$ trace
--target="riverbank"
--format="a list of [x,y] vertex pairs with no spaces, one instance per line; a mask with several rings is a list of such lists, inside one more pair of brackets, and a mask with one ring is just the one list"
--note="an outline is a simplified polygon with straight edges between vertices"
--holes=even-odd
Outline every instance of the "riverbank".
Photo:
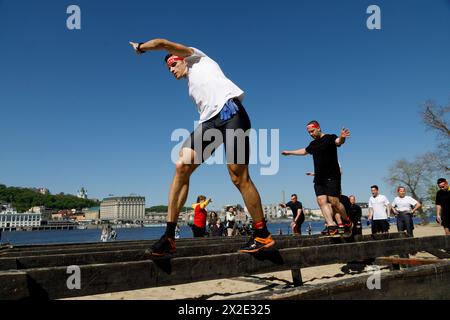
[[[284,286],[289,285],[292,281],[291,271],[280,271],[246,277],[205,281],[186,284],[128,291],[73,298],[70,300],[162,300],[185,299],[209,299],[213,300],[228,299],[239,299],[247,294],[262,291],[275,286]],[[367,270],[351,270],[348,265],[342,264],[327,265],[302,269],[302,276],[305,284],[314,285],[357,276],[367,273]],[[414,233],[416,237],[421,237],[443,235],[444,232],[442,227],[434,223],[426,226],[416,226]],[[431,258],[432,256],[424,252],[420,252],[415,256],[418,258]],[[370,234],[370,229],[364,229],[363,234]],[[395,232],[396,228],[391,225],[391,232]],[[382,269],[381,272],[387,272],[387,269]]]

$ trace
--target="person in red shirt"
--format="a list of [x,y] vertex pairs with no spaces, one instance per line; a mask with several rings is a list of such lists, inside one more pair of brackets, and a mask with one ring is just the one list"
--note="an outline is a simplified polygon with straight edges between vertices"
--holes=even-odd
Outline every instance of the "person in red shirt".
[[197,203],[193,204],[192,207],[194,210],[194,220],[192,228],[194,237],[204,237],[206,233],[207,212],[206,207],[212,200],[210,199],[206,200],[206,196],[201,195],[197,197]]

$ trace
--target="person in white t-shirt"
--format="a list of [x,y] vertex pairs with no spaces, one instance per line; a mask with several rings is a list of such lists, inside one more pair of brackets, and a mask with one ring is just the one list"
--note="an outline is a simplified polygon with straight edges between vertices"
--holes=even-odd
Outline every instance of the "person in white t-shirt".
[[368,205],[369,209],[369,214],[368,218],[371,222],[372,228],[372,234],[381,233],[388,233],[390,228],[388,220],[388,216],[390,212],[390,205],[389,201],[386,196],[379,194],[379,189],[377,185],[372,185],[371,188],[372,197],[370,197]]
[[229,206],[227,209],[226,214],[226,224],[227,236],[232,236],[236,235],[236,210],[233,206]]
[[403,231],[407,231],[407,234],[411,237],[413,237],[413,228],[414,230],[413,216],[414,214],[421,206],[420,202],[411,197],[406,195],[406,188],[400,185],[397,189],[398,197],[397,195],[392,203],[392,212],[396,215],[397,219],[397,228],[399,232]]
[[246,245],[241,248],[240,252],[254,252],[272,247],[275,243],[266,226],[260,196],[250,177],[248,169],[249,159],[249,137],[251,125],[249,117],[242,104],[244,93],[239,87],[226,77],[218,64],[204,53],[197,49],[163,39],[154,39],[143,43],[129,42],[137,54],[142,54],[147,51],[164,50],[168,52],[165,61],[168,69],[177,80],[187,79],[189,95],[194,101],[200,114],[199,125],[184,143],[180,152],[175,174],[169,193],[168,214],[166,233],[151,247],[151,255],[160,256],[176,252],[174,233],[180,210],[185,203],[188,193],[190,176],[223,142],[227,158],[227,166],[232,181],[241,193],[245,203],[252,217],[254,234]]

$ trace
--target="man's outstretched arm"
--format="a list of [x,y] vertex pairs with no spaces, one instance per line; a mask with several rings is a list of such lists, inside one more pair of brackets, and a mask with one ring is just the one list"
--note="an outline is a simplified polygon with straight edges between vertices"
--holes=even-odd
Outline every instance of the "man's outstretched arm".
[[336,140],[335,142],[337,146],[339,146],[345,143],[346,137],[347,139],[350,135],[350,131],[346,128],[343,128],[341,131],[340,135]]
[[183,57],[187,57],[193,54],[193,49],[181,44],[177,43],[164,39],[153,39],[143,43],[129,42],[133,48],[138,54],[146,51],[165,50],[171,54]]
[[300,149],[291,151],[284,151],[283,150],[282,155],[286,156],[293,155],[299,156],[303,156],[308,154],[305,148]]

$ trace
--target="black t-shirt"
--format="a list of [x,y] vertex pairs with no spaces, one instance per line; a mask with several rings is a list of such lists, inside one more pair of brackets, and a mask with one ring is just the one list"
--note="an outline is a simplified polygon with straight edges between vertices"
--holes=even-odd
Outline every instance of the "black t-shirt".
[[315,175],[314,182],[318,182],[323,181],[330,179],[340,179],[341,175],[338,161],[337,150],[337,146],[335,142],[338,137],[334,134],[325,134],[322,138],[312,141],[306,149],[307,153],[313,155],[314,167],[314,171]]
[[347,212],[352,222],[355,223],[361,220],[362,214],[362,210],[360,206],[356,204],[353,205],[352,204]]
[[446,216],[446,218],[450,218],[450,190],[439,190],[436,195],[436,205],[440,205],[442,209],[441,210],[441,214],[442,216]]
[[343,205],[347,213],[349,212],[351,205],[349,197],[348,197],[345,195],[341,195],[340,197],[340,201]]
[[[302,209],[302,203],[298,201],[295,203],[294,203],[291,201],[290,201],[285,205],[290,208],[293,214],[294,221],[297,216],[298,209]],[[300,224],[302,224],[304,221],[304,214],[302,214],[297,223]]]

